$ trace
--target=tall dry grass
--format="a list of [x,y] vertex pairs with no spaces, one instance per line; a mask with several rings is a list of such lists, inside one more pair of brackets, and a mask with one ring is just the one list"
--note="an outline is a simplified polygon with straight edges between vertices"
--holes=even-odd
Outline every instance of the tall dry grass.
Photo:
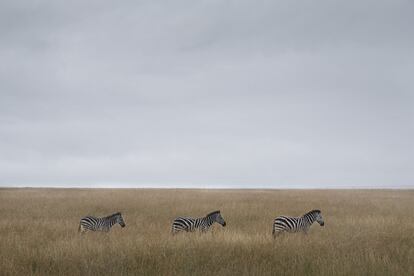
[[[226,275],[397,275],[414,275],[414,191],[354,190],[307,191],[299,190],[154,190],[147,189],[123,190],[51,189],[0,189],[0,275],[197,275],[211,274]],[[271,235],[273,219],[280,214],[299,215],[316,208],[321,209],[325,220],[325,228],[315,224],[308,235],[298,234],[286,234],[274,240]],[[171,222],[177,215],[200,216],[220,208],[227,223],[225,229],[216,224],[208,234],[186,233],[172,237],[170,233]],[[77,231],[80,217],[88,214],[100,216],[110,214],[116,211],[122,211],[127,227],[114,226],[110,233],[90,233],[80,236]]]

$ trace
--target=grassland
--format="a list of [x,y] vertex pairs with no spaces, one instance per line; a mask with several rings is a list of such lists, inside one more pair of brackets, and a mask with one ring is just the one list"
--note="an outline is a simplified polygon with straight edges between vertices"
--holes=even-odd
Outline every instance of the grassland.
[[[42,189],[0,189],[0,275],[7,275],[235,275],[414,275],[414,191],[358,190],[273,190],[164,190],[138,189],[134,190]],[[325,220],[325,227],[314,224],[309,234],[287,234],[272,240],[271,231],[273,218],[280,214],[300,215],[309,210],[320,208]],[[171,222],[177,215],[200,216],[220,208],[227,223],[225,228],[215,225],[209,234],[185,233],[172,237],[170,233]],[[80,236],[77,231],[80,218],[85,215],[107,215],[116,211],[122,211],[127,227],[121,228],[118,224],[108,233],[90,233]]]

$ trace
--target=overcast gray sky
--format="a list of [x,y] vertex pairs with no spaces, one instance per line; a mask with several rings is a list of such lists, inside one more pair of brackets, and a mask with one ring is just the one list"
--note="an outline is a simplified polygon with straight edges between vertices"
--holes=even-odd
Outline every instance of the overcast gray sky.
[[381,1],[104,1],[0,1],[0,186],[227,187],[414,187],[414,1]]

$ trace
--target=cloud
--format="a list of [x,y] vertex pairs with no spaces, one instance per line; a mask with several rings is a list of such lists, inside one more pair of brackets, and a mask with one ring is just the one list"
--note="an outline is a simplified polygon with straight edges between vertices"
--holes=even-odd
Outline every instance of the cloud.
[[410,75],[414,68],[411,1],[334,2],[330,1],[303,2],[245,1],[158,2],[148,1],[119,3],[105,2],[21,1],[0,4],[0,164],[0,186],[25,185],[64,185],[243,187],[412,187],[414,178],[412,139],[414,135],[414,84]]

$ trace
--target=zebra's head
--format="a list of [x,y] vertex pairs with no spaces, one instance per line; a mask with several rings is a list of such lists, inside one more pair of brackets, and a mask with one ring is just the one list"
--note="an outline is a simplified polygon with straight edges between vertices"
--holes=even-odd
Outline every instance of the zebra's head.
[[315,215],[315,219],[319,224],[320,226],[324,226],[324,221],[320,210],[316,210]]
[[118,223],[119,223],[121,227],[125,227],[126,225],[123,218],[121,213],[119,211],[117,214],[116,212],[117,222]]
[[216,211],[214,212],[213,212],[207,215],[207,217],[211,217],[214,221],[218,223],[224,227],[226,226],[226,223],[224,219],[221,215],[220,211]]

